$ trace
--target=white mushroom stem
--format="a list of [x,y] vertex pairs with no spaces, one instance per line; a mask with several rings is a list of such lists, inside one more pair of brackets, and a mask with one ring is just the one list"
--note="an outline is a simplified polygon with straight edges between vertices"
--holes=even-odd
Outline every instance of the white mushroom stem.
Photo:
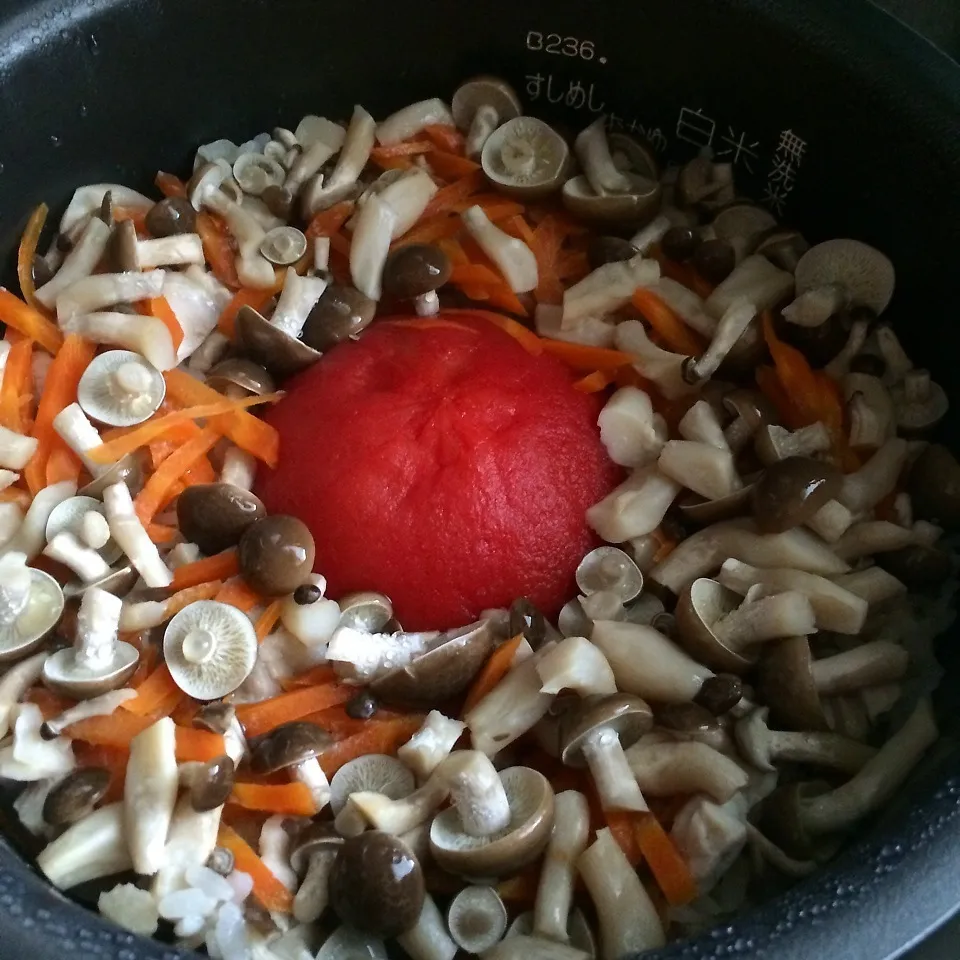
[[256,471],[256,459],[252,454],[232,444],[225,452],[219,478],[220,482],[230,484],[244,490],[251,490],[255,479]]
[[631,244],[641,253],[645,254],[656,244],[657,244],[674,224],[668,216],[659,215],[639,230],[630,240]]
[[511,935],[484,953],[484,960],[593,960],[593,955],[569,945],[535,936],[523,935]]
[[536,258],[530,248],[523,241],[511,236],[493,224],[479,205],[475,205],[464,211],[461,217],[468,231],[481,248],[497,266],[512,290],[516,293],[525,293],[536,289],[538,282],[538,268]]
[[807,520],[805,525],[828,543],[833,543],[839,540],[855,521],[855,516],[850,510],[837,500],[830,500],[819,509],[811,518]]
[[843,380],[843,391],[850,423],[849,441],[851,446],[877,448],[894,432],[894,408],[889,392],[880,379],[863,373],[847,373]]
[[99,311],[119,303],[127,303],[161,295],[165,277],[161,270],[147,273],[130,272],[92,275],[79,280],[60,293],[56,300],[57,318],[62,323],[83,314]]
[[611,193],[628,193],[632,187],[631,181],[616,168],[611,154],[605,128],[605,118],[601,116],[581,132],[576,138],[574,146],[578,158],[594,192],[601,196]]
[[772,308],[794,290],[794,278],[792,274],[776,267],[763,255],[752,255],[745,258],[723,282],[717,286],[705,302],[705,309],[713,316],[721,319],[738,301],[751,303],[758,313]]
[[169,604],[165,601],[141,601],[137,602],[125,602],[122,611],[120,621],[120,630],[125,633],[152,629],[164,623],[169,617],[167,610]]
[[618,389],[605,405],[598,418],[601,440],[614,463],[630,467],[640,467],[655,461],[669,436],[669,431],[663,416],[654,412],[650,398],[642,389],[628,386]]
[[285,827],[285,817],[277,815],[268,818],[262,826],[259,841],[259,854],[264,863],[280,883],[290,890],[296,890],[298,879],[290,864],[291,838]]
[[670,835],[694,877],[701,895],[706,894],[727,871],[742,851],[746,842],[746,821],[744,804],[739,797],[723,805],[719,805],[704,797],[694,797],[681,810],[676,818]]
[[389,184],[380,194],[381,200],[389,205],[396,214],[392,235],[393,240],[400,237],[411,229],[418,221],[437,192],[438,187],[429,174],[423,170],[413,169]]
[[0,469],[0,490],[7,489],[18,481],[19,475],[12,471],[5,469]]
[[135,512],[131,495],[125,483],[121,482],[105,488],[103,496],[104,506],[112,537],[140,574],[147,586],[153,588],[168,587],[174,577],[162,560],[157,547],[153,544]]
[[383,146],[399,143],[414,136],[428,126],[433,125],[454,126],[454,120],[449,108],[440,98],[433,98],[408,105],[392,114],[376,127],[376,139]]
[[789,322],[805,328],[814,328],[820,326],[847,303],[846,289],[840,284],[827,284],[805,291],[781,311],[784,318]]
[[275,282],[274,266],[260,254],[259,247],[265,234],[264,229],[255,217],[245,208],[232,200],[222,191],[215,189],[207,192],[203,195],[202,202],[204,206],[218,214],[223,218],[238,247],[238,254],[235,261],[239,279],[243,285],[257,289],[265,289],[273,286]]
[[486,755],[476,750],[468,751],[454,751],[441,763],[436,775],[443,778],[447,785],[450,798],[458,813],[465,833],[474,837],[487,837],[505,828],[510,822],[510,805],[498,772]]
[[194,809],[188,792],[182,796],[174,810],[163,853],[163,862],[151,886],[151,892],[157,901],[169,894],[187,886],[184,874],[192,866],[203,866],[215,848],[221,819],[222,807],[200,812]]
[[62,265],[52,279],[37,290],[35,295],[37,300],[48,309],[53,309],[60,294],[77,281],[92,274],[104,254],[112,229],[95,215],[88,221],[75,245],[65,258]]
[[116,643],[122,605],[121,599],[97,587],[90,587],[84,592],[77,618],[77,636],[75,646],[75,659],[77,667],[97,674],[109,667],[114,659],[114,647]]
[[466,728],[466,724],[461,721],[448,718],[439,711],[431,709],[420,729],[405,743],[397,750],[397,756],[415,775],[421,781],[425,781],[451,752]]
[[807,830],[815,834],[830,832],[850,827],[885,803],[896,791],[905,780],[926,751],[938,739],[938,731],[929,700],[923,698],[903,726],[884,744],[873,758],[846,784],[830,792],[803,802],[801,814],[802,822]]
[[[863,629],[868,609],[866,601],[840,584],[819,576],[794,569],[774,568],[758,568],[734,559],[727,559],[722,565],[717,580],[727,588],[744,595],[753,587],[760,585],[775,592],[786,591],[797,591],[807,597],[815,615],[817,628],[852,635],[858,634]],[[795,631],[802,634],[809,631]]]
[[304,214],[311,217],[317,212],[340,200],[355,183],[366,165],[375,142],[376,124],[372,116],[361,106],[356,105],[334,169],[325,182],[320,175],[304,188],[302,195]]
[[458,950],[457,944],[450,937],[442,914],[431,896],[426,894],[417,923],[409,930],[397,937],[397,943],[412,960],[453,960]]
[[40,553],[46,542],[45,532],[47,523],[52,512],[60,503],[76,494],[78,485],[71,481],[63,481],[56,484],[49,485],[40,490],[33,498],[21,524],[14,535],[3,545],[1,555],[17,552],[24,553],[28,562],[35,559]]
[[82,883],[130,870],[132,863],[126,839],[122,804],[116,803],[98,809],[70,827],[37,856],[37,867],[57,889],[69,889]]
[[39,441],[35,438],[23,435],[0,425],[0,467],[12,470],[22,470],[31,459],[37,448]]
[[104,515],[97,510],[88,510],[82,516],[80,522],[80,539],[85,545],[94,549],[101,549],[106,546],[110,539],[109,526]]
[[885,362],[886,369],[883,377],[884,383],[889,385],[900,382],[913,367],[913,363],[901,345],[897,336],[891,326],[885,324],[878,327],[875,332],[876,344],[879,351]]
[[811,671],[814,683],[820,696],[827,696],[851,693],[863,688],[901,679],[907,670],[910,658],[908,652],[902,647],[889,641],[878,640],[869,642],[834,655],[813,661]]
[[336,846],[330,845],[316,850],[310,857],[308,868],[294,898],[293,915],[298,922],[306,924],[315,922],[322,916],[329,902],[330,880],[333,866],[338,852]]
[[351,276],[354,286],[369,299],[379,300],[382,292],[382,275],[397,219],[397,212],[377,195],[371,195],[361,208],[351,242],[349,259]]
[[41,652],[10,667],[0,680],[0,737],[4,737],[9,732],[14,711],[20,700],[26,693],[40,678],[48,653]]
[[574,602],[579,604],[588,621],[605,620],[622,620],[626,618],[626,609],[620,596],[615,591],[599,590],[587,596],[580,597]]
[[163,266],[179,266],[191,264],[204,264],[205,258],[201,239],[198,234],[188,233],[159,238],[136,241],[136,256],[139,270],[148,270]]
[[365,791],[358,791],[351,794],[351,802],[373,828],[398,836],[405,834],[429,820],[448,796],[448,788],[442,776],[434,775],[422,786],[406,797],[394,801],[382,794]]
[[190,356],[188,366],[189,370],[203,378],[227,353],[231,346],[231,342],[219,329],[215,329],[206,336],[201,344]]
[[669,440],[664,446],[657,463],[660,472],[682,486],[710,500],[721,499],[741,489],[742,483],[737,473],[732,452],[706,443],[686,440]]
[[631,354],[633,358],[633,366],[645,378],[655,383],[666,399],[672,400],[693,392],[696,388],[684,376],[684,370],[688,357],[668,351],[655,344],[649,337],[643,324],[638,320],[626,320],[616,326],[615,342],[618,349]]
[[290,139],[285,145],[297,154],[289,168],[290,171],[283,185],[294,195],[300,186],[319,171],[343,146],[346,133],[344,128],[323,118],[315,118],[318,122],[316,126],[316,135],[312,142],[303,145],[302,151],[296,149],[301,145],[294,139]]
[[406,665],[428,650],[432,642],[440,636],[437,631],[391,634],[369,633],[349,627],[338,627],[331,638],[327,650],[327,658],[333,665],[339,676],[356,683],[368,682],[392,670]]
[[84,545],[72,532],[65,531],[54,536],[43,550],[43,554],[67,566],[84,581],[88,583],[101,579],[110,573],[110,568],[97,551]]
[[861,468],[855,472],[844,476],[842,487],[837,499],[854,513],[859,513],[872,509],[886,496],[894,490],[907,459],[907,441],[895,437],[887,440]]
[[13,734],[13,741],[0,749],[0,779],[7,779],[19,782],[34,782],[46,779],[64,777],[74,769],[76,764],[70,740],[66,738],[45,739],[41,734],[43,718],[39,707],[31,702],[18,705]]
[[69,235],[75,239],[78,228],[83,226],[88,218],[99,213],[106,194],[110,193],[114,204],[118,206],[145,211],[154,205],[154,201],[142,194],[124,185],[112,183],[85,184],[75,190],[68,205],[61,218],[59,226],[60,233]]
[[318,760],[312,759],[300,763],[289,769],[293,779],[305,785],[310,791],[318,810],[323,809],[329,802],[331,793],[329,782]]
[[571,690],[582,696],[615,694],[618,690],[613,672],[601,650],[584,637],[566,637],[537,661],[536,668],[542,683],[541,693],[557,695],[562,690]]
[[894,682],[866,688],[859,691],[859,697],[866,711],[871,724],[875,723],[881,716],[889,712],[901,698],[902,688],[899,683]]
[[170,333],[164,322],[155,318],[115,312],[99,312],[77,316],[63,323],[64,332],[75,333],[95,343],[138,352],[160,371],[172,369],[177,365],[177,358]]
[[605,316],[626,305],[638,287],[650,286],[660,279],[660,268],[656,260],[646,259],[640,254],[629,260],[603,264],[564,292],[561,327],[566,329],[589,317]]
[[275,309],[269,321],[271,325],[287,335],[295,339],[299,336],[309,314],[326,289],[328,282],[324,277],[300,276],[294,269],[287,269],[283,288]]
[[315,271],[320,272],[327,271],[329,267],[331,245],[329,237],[314,237],[313,258],[313,266]]
[[12,626],[27,607],[30,598],[31,582],[30,569],[26,566],[27,556],[20,552],[11,552],[0,558],[0,623],[4,626]]
[[24,516],[22,508],[17,502],[0,502],[0,546],[4,545],[12,539],[22,524]]
[[476,111],[472,120],[466,136],[466,155],[474,160],[479,157],[486,142],[499,125],[500,118],[496,109],[488,104],[483,104]]
[[599,728],[584,738],[580,749],[587,764],[604,810],[623,810],[644,812],[649,809],[624,753],[617,731],[611,728]]
[[610,621],[597,621],[592,631],[591,640],[604,654],[614,673],[619,690],[637,695],[647,700],[663,703],[678,703],[690,701],[697,695],[704,680],[713,675],[712,671],[692,659],[658,631],[647,625]]
[[870,322],[863,320],[858,320],[852,324],[847,340],[843,348],[824,366],[824,371],[835,380],[839,380],[849,373],[851,361],[858,355],[866,341],[869,332]]
[[732,557],[754,566],[791,568],[827,576],[845,573],[850,569],[828,546],[804,530],[797,528],[778,534],[759,535],[751,522],[738,520],[717,523],[687,538],[649,573],[652,579],[678,594],[692,581],[715,570],[727,559]]
[[711,404],[705,400],[700,400],[691,406],[678,424],[678,431],[684,440],[707,444],[723,451],[729,451],[730,449],[721,424],[715,410]]
[[494,689],[463,717],[470,731],[473,747],[491,758],[532,728],[546,713],[555,697],[541,692],[541,680],[537,670],[538,659],[547,654],[553,645],[545,644],[536,655],[513,667]]
[[583,794],[570,789],[555,796],[554,820],[550,840],[542,864],[534,908],[534,930],[536,935],[562,943],[568,943],[568,922],[573,899],[576,864],[587,845],[590,822],[589,806]]
[[853,561],[876,553],[896,550],[919,542],[916,532],[887,521],[867,521],[853,525],[833,546],[836,556],[846,561]]
[[587,522],[602,539],[609,543],[619,543],[651,533],[658,528],[667,511],[682,488],[680,484],[659,471],[655,465],[636,469],[629,477],[602,500],[588,509],[586,513]]
[[836,577],[834,581],[840,587],[865,601],[868,605],[872,606],[893,598],[904,595],[907,591],[906,585],[882,568],[877,566]]
[[723,313],[712,340],[703,354],[688,365],[686,372],[688,378],[703,381],[711,378],[757,315],[757,307],[751,302],[734,301]]
[[831,442],[830,434],[822,422],[818,421],[793,432],[776,425],[769,425],[761,427],[757,434],[756,445],[758,456],[766,466],[793,456],[802,456],[807,457],[824,452],[830,448]]
[[719,803],[725,803],[748,784],[748,776],[740,765],[719,751],[699,741],[687,741],[665,742],[656,735],[642,738],[625,751],[627,761],[642,791],[652,796],[671,796],[681,794],[706,794]]
[[664,928],[655,907],[636,873],[608,828],[597,831],[595,842],[577,859],[577,867],[595,907],[599,919],[602,960],[616,960],[625,955],[639,953],[665,945]]
[[90,474],[95,478],[102,476],[109,469],[111,465],[102,465],[91,460],[88,455],[89,451],[101,445],[102,441],[98,431],[82,410],[78,403],[74,402],[63,408],[53,419],[53,426],[58,435],[81,461]]
[[131,742],[124,789],[124,830],[134,870],[141,875],[153,876],[163,865],[165,845],[176,801],[179,781],[176,757],[175,726],[171,718],[162,718],[135,737]]
[[82,701],[66,709],[60,714],[44,723],[41,731],[43,736],[47,738],[59,736],[67,727],[84,719],[96,716],[110,716],[124,703],[137,697],[136,690],[129,688],[123,688],[105,693],[91,699]]
[[703,309],[704,304],[702,298],[682,284],[668,277],[662,276],[651,288],[689,327],[708,339],[712,339],[717,329],[718,321]]

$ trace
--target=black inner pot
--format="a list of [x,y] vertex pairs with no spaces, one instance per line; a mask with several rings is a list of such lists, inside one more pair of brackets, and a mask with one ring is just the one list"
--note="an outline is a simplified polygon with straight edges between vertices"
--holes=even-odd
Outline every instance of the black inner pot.
[[[450,95],[458,82],[475,72],[501,72],[523,93],[529,111],[575,129],[604,111],[658,145],[666,159],[688,160],[708,138],[721,159],[734,160],[741,191],[768,200],[813,240],[849,235],[877,245],[895,261],[899,288],[889,315],[913,356],[950,390],[960,337],[954,297],[960,237],[960,71],[937,51],[871,6],[819,0],[651,0],[586,5],[572,0],[491,0],[466,6],[453,0],[427,0],[403,5],[369,0],[337,5],[308,0],[6,0],[0,19],[0,130],[0,254],[11,279],[14,246],[30,209],[41,200],[61,207],[76,184],[109,180],[147,190],[158,167],[185,174],[196,145],[223,136],[239,142],[276,124],[295,124],[306,111],[344,118],[358,101],[379,117],[415,99]],[[953,853],[960,841],[960,755],[950,694],[960,674],[952,636],[939,645],[948,676],[936,699],[947,739],[879,824],[827,870],[761,909],[698,940],[669,947],[659,957],[753,956],[792,960],[828,955],[883,960],[914,942],[960,903],[960,864]],[[0,952],[4,960],[44,957],[173,960],[180,953],[119,931],[49,889],[0,841]],[[958,403],[943,430],[957,442]]]

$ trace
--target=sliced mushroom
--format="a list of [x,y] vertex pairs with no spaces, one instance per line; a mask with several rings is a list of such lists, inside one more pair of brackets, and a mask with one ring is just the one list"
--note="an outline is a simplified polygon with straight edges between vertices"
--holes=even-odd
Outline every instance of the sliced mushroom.
[[97,356],[87,367],[78,385],[78,403],[88,416],[102,423],[117,427],[133,426],[146,420],[158,410],[165,396],[165,382],[159,371],[138,354],[130,351],[107,351]]
[[37,858],[37,867],[55,887],[62,890],[69,889],[83,883],[129,870],[133,866],[124,828],[122,803],[115,803],[96,810],[70,827],[41,851]]
[[561,136],[545,122],[531,117],[519,116],[503,124],[487,138],[481,153],[481,162],[484,173],[494,186],[503,193],[525,200],[530,200],[545,196],[560,189],[567,175],[571,162],[569,147]]
[[685,794],[706,794],[719,803],[725,803],[747,786],[748,776],[737,762],[706,743],[695,740],[664,739],[659,732],[642,738],[625,752],[627,762],[643,793],[652,796],[673,796]]
[[190,697],[206,701],[218,699],[236,690],[250,674],[256,661],[258,644],[256,634],[248,617],[235,607],[212,600],[203,600],[189,604],[171,619],[164,633],[164,657],[175,683]]
[[638,388],[629,386],[618,389],[603,407],[598,420],[601,438],[609,456],[616,463],[629,467],[642,467],[656,460],[669,436],[668,428],[661,415],[654,412],[648,394]]
[[398,800],[410,795],[416,786],[413,774],[401,761],[391,756],[382,754],[368,754],[350,761],[337,771],[330,783],[330,804],[338,831],[344,836],[354,835],[365,830],[365,822],[359,814],[355,817],[351,816],[348,802],[352,793],[369,792],[380,794],[392,800]]
[[162,267],[205,263],[203,246],[200,236],[195,233],[179,233],[164,237],[142,240],[138,238],[136,228],[132,220],[125,220],[116,224],[110,241],[111,259],[121,271],[139,271]]
[[584,594],[588,596],[601,590],[614,592],[625,603],[636,598],[641,593],[643,586],[643,576],[631,558],[622,550],[607,546],[596,548],[587,554],[578,566],[576,573],[577,585]]
[[538,282],[538,267],[536,258],[533,252],[525,242],[512,236],[493,224],[480,205],[475,205],[462,212],[461,217],[469,233],[485,253],[497,266],[512,290],[516,293],[525,293],[536,289]]
[[69,706],[53,717],[45,721],[40,730],[41,737],[48,740],[54,739],[62,734],[66,728],[77,722],[91,717],[112,715],[124,703],[134,699],[137,695],[135,690],[128,688],[121,688]]
[[[301,195],[304,218],[311,218],[318,212],[348,197],[354,189],[357,180],[367,163],[372,149],[376,141],[376,124],[373,118],[362,106],[356,105],[344,138],[339,143],[331,137],[326,146],[320,144],[316,150],[309,148],[301,158],[302,166],[296,164],[286,185],[292,190],[298,178],[314,177],[305,185]],[[312,176],[339,148],[340,152],[333,170],[325,180],[322,175]]]
[[282,725],[258,738],[251,746],[250,764],[254,773],[267,774],[285,770],[289,772],[292,778],[306,785],[311,791],[318,810],[326,806],[330,798],[330,785],[316,757],[331,743],[329,735],[319,727],[307,722],[290,722]]
[[599,502],[588,509],[586,515],[588,524],[603,539],[611,543],[619,543],[651,533],[658,528],[667,511],[681,489],[681,484],[661,473],[654,465],[635,469],[630,477]]
[[423,782],[432,775],[451,752],[466,728],[466,724],[458,720],[453,720],[436,710],[431,710],[420,729],[404,744],[399,747],[397,756],[401,762]]
[[[638,288],[648,286],[659,280],[660,270],[657,262],[638,255],[629,260],[607,263],[595,269],[583,279],[564,291],[561,328],[566,330],[591,317],[605,316],[625,306]],[[633,321],[642,332],[643,326],[637,321]],[[643,353],[638,349],[634,350],[624,347],[632,352]]]
[[447,911],[447,926],[454,941],[460,948],[472,954],[481,954],[496,945],[507,931],[508,919],[506,908],[493,887],[473,885],[466,887],[452,899]]
[[892,298],[894,286],[894,269],[888,258],[872,247],[859,241],[844,239],[835,239],[815,245],[801,257],[796,269],[796,291],[801,294],[833,284],[840,285],[851,303],[870,307],[877,315],[883,313]]
[[705,302],[707,312],[719,319],[738,301],[745,301],[753,305],[758,312],[772,308],[794,289],[794,278],[791,274],[779,269],[763,256],[752,255],[747,257],[718,285]]
[[64,595],[57,581],[46,572],[26,566],[27,557],[23,553],[12,551],[0,556],[0,665],[23,659],[39,649],[59,621],[64,609]]
[[302,879],[294,899],[293,912],[294,918],[301,923],[312,923],[320,919],[329,903],[331,891],[330,882],[336,857],[344,841],[329,823],[313,823],[300,832],[293,841],[290,859],[292,868]]
[[719,449],[709,444],[686,440],[667,440],[656,463],[660,472],[682,486],[710,500],[724,499],[737,491],[743,485],[735,469],[733,454],[729,449]]
[[898,427],[907,435],[917,435],[928,431],[941,421],[949,409],[949,401],[943,388],[931,379],[929,372],[924,370],[911,370],[905,376],[902,382],[891,387],[890,394]]
[[[172,573],[164,563],[135,511],[130,489],[126,481],[113,482],[103,490],[103,500],[105,512],[113,539],[124,552],[133,566],[137,569],[147,586],[153,588],[168,587],[173,579]],[[100,480],[104,481],[111,475],[107,474]]]
[[755,438],[755,448],[760,461],[768,466],[793,456],[805,457],[824,452],[830,448],[831,440],[825,425],[819,421],[793,432],[774,424],[763,425],[758,431]]
[[768,467],[755,485],[752,499],[754,518],[761,533],[779,533],[805,523],[823,506],[840,493],[844,479],[839,470],[831,465],[805,457],[789,457]]
[[37,289],[35,295],[38,302],[48,309],[52,309],[55,305],[57,298],[72,284],[92,274],[107,248],[107,244],[111,234],[111,228],[98,217],[92,216],[86,223],[75,244],[67,255],[59,269],[52,279]]
[[613,672],[603,653],[585,637],[571,636],[561,641],[537,661],[536,668],[542,682],[541,693],[558,694],[563,690],[573,691],[584,697],[616,694],[617,686]]
[[466,136],[466,155],[473,158],[479,157],[486,142],[496,129],[504,123],[521,115],[522,109],[520,101],[512,86],[501,78],[492,76],[479,76],[467,81],[458,88],[451,101],[451,113],[457,126]]
[[649,220],[659,209],[663,197],[660,183],[637,175],[619,174],[626,182],[626,190],[620,192],[596,193],[586,176],[576,176],[563,183],[561,198],[564,206],[575,216],[587,221],[603,223],[635,223]]

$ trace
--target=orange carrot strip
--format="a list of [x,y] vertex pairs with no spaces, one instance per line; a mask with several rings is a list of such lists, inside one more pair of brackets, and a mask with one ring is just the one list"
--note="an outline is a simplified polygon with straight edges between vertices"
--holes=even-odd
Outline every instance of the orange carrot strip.
[[400,143],[376,147],[371,151],[370,160],[379,165],[385,160],[390,160],[428,153],[434,149],[434,145],[430,142],[420,141],[406,141]]
[[462,224],[459,218],[452,217],[444,213],[429,218],[424,217],[409,231],[401,237],[394,241],[393,246],[402,246],[415,243],[435,243],[439,240],[455,236],[460,231]]
[[336,682],[338,678],[333,668],[327,665],[321,665],[311,669],[304,673],[279,681],[285,690],[291,690]]
[[337,233],[354,212],[355,206],[354,201],[341,201],[328,209],[317,213],[312,219],[305,232],[308,239],[324,236],[329,237]]
[[50,485],[64,481],[78,482],[82,469],[82,465],[78,459],[66,445],[61,442],[55,444],[50,452],[45,468],[45,476],[46,484]]
[[604,815],[608,827],[632,867],[636,867],[643,858],[635,827],[635,814],[630,812],[614,810],[605,810]]
[[182,589],[169,598],[166,605],[166,614],[168,619],[173,617],[177,613],[191,603],[202,600],[214,599],[222,587],[222,581],[214,580],[209,582]]
[[222,735],[198,728],[182,726],[177,726],[175,731],[176,741],[176,758],[178,762],[207,762],[225,754],[224,739]]
[[477,284],[487,286],[494,286],[502,283],[502,278],[490,268],[482,264],[470,263],[471,264],[453,266],[449,282],[457,286],[472,284]]
[[166,664],[160,664],[143,682],[137,689],[137,697],[121,704],[122,709],[139,716],[144,716],[152,713],[168,698],[175,692],[180,693],[179,689],[174,681]]
[[275,876],[242,837],[228,825],[221,823],[217,843],[228,850],[234,855],[235,869],[250,875],[253,881],[253,895],[260,905],[268,910],[283,913],[291,913],[294,896]]
[[194,464],[185,471],[181,478],[182,482],[186,486],[211,483],[216,480],[216,473],[208,457],[205,455],[197,459]]
[[161,320],[169,332],[175,351],[179,349],[184,337],[184,332],[181,325],[169,303],[165,297],[161,296],[142,301],[138,308],[141,314]]
[[48,720],[58,715],[72,705],[74,701],[54,693],[46,688],[36,686],[28,690],[23,699],[38,706],[44,719]]
[[527,317],[530,313],[524,304],[504,281],[498,285],[487,288],[487,299],[490,305],[500,308],[514,314]]
[[264,640],[274,628],[279,620],[282,606],[282,600],[274,600],[265,608],[263,612],[254,624],[257,637],[260,642]]
[[492,323],[518,341],[525,350],[533,355],[538,355],[542,353],[546,342],[522,324],[502,314],[487,310],[451,308],[443,311],[447,315],[482,318]]
[[43,392],[40,398],[32,435],[39,441],[37,449],[23,472],[30,492],[35,495],[46,483],[46,461],[58,437],[52,426],[53,420],[58,413],[76,399],[77,385],[81,376],[95,355],[95,348],[77,335],[69,335],[49,368]]
[[31,391],[33,341],[24,337],[11,345],[3,372],[2,384],[0,384],[0,425],[17,432],[23,432],[23,412],[21,406],[22,399]]
[[29,508],[32,498],[28,492],[17,487],[9,487],[0,491],[0,502],[11,502],[16,503],[25,511]]
[[590,394],[599,392],[603,390],[612,383],[614,378],[611,372],[595,371],[573,383],[573,389],[579,392]]
[[433,124],[425,126],[422,133],[437,147],[441,150],[459,157],[463,156],[466,145],[466,141],[464,135],[458,131],[455,126],[444,124]]
[[656,294],[647,288],[641,287],[634,292],[632,300],[634,306],[662,339],[670,350],[689,356],[698,356],[703,352],[705,345],[701,337],[684,324],[678,315]]
[[308,787],[299,782],[277,785],[237,782],[228,801],[246,809],[266,812],[282,815],[312,817],[318,812],[317,805]]
[[213,214],[201,213],[196,218],[196,231],[201,239],[205,257],[216,277],[228,287],[235,290],[241,286],[236,270],[235,253],[227,230],[221,218]]
[[239,563],[236,549],[232,548],[217,554],[179,567],[174,571],[173,580],[169,589],[176,591],[217,580],[223,581],[239,573]]
[[545,338],[541,338],[542,351],[555,357],[573,369],[579,371],[613,371],[632,364],[633,358],[630,354],[612,349],[589,346]]
[[132,739],[155,722],[158,717],[154,714],[144,716],[132,714],[122,710],[118,710],[109,716],[99,716],[87,718],[69,726],[64,733],[72,739],[84,741],[91,744],[108,747],[124,748],[128,747]]
[[153,543],[160,545],[168,544],[173,542],[178,534],[177,528],[154,523],[150,523],[147,527],[148,535]]
[[261,702],[237,706],[237,717],[243,725],[247,736],[252,737],[268,732],[285,723],[294,721],[332,706],[349,701],[356,693],[356,689],[344,684],[333,683],[320,686],[308,687],[285,693]]
[[485,194],[467,198],[454,204],[451,209],[455,212],[460,213],[473,206],[480,206],[490,220],[496,222],[508,219],[524,212],[524,205],[495,194]]
[[5,288],[0,288],[0,320],[24,336],[38,343],[51,354],[57,354],[64,342],[63,336],[56,325],[37,309],[22,300]]
[[577,282],[585,277],[590,271],[586,253],[582,251],[571,251],[560,256],[556,263],[556,271],[559,279],[569,284]]
[[468,265],[470,261],[460,242],[455,238],[442,238],[437,242],[437,246],[446,254],[452,265],[457,266]]
[[[336,741],[357,735],[363,732],[371,721],[350,718],[341,704],[307,716],[302,720],[322,728]],[[382,710],[377,711],[376,718],[377,722],[391,718],[396,719],[401,715]]]
[[222,312],[218,320],[218,329],[226,336],[232,339],[234,335],[236,317],[243,306],[249,306],[260,313],[275,293],[273,289],[255,290],[247,288],[242,288],[235,293]]
[[137,495],[134,502],[136,513],[143,525],[150,523],[164,501],[164,497],[170,488],[187,470],[208,453],[220,439],[220,433],[208,426],[196,436],[167,457],[160,466],[151,476],[143,488]]
[[430,166],[438,176],[450,181],[454,181],[460,178],[468,176],[480,169],[480,165],[473,161],[443,150],[432,150],[427,158]]
[[244,612],[248,613],[262,603],[262,598],[246,584],[242,578],[237,577],[229,580],[223,585],[214,598],[219,602],[225,603],[236,607]]
[[682,905],[690,902],[696,898],[698,894],[696,882],[688,866],[672,840],[652,813],[636,814],[634,831],[639,848],[664,896],[671,905]]
[[35,208],[30,217],[21,238],[18,250],[17,263],[17,272],[22,298],[30,305],[38,309],[42,309],[34,299],[35,287],[33,276],[33,264],[37,251],[40,237],[48,215],[48,208],[45,203],[41,203]]
[[452,212],[454,206],[482,189],[486,182],[482,170],[475,170],[469,174],[442,188],[435,194],[426,208],[420,220],[421,224],[426,220],[441,214]]
[[364,731],[333,744],[318,757],[323,770],[328,777],[333,776],[343,765],[351,760],[369,753],[392,754],[419,729],[423,721],[421,716],[411,715],[383,721],[369,720]]
[[158,171],[155,178],[154,182],[159,191],[167,198],[178,197],[176,198],[186,198],[186,186],[183,181],[174,175],[163,171]]
[[523,634],[518,634],[499,646],[490,656],[474,680],[464,701],[462,713],[466,714],[493,690],[510,670],[517,651],[523,639]]
[[566,234],[561,223],[557,218],[547,215],[537,226],[533,232],[533,239],[530,245],[538,264],[538,284],[536,296],[539,303],[558,304],[562,302],[564,289],[557,272],[557,262]]
[[534,232],[521,214],[518,214],[507,219],[501,226],[506,232],[527,244],[532,250],[535,242]]

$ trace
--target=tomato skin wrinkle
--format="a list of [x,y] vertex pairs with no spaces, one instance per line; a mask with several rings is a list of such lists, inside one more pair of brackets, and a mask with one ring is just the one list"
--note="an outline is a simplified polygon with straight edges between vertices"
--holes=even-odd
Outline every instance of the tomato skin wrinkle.
[[286,386],[289,393],[265,417],[279,431],[283,453],[277,468],[260,472],[256,489],[271,513],[293,513],[309,525],[317,542],[317,570],[327,578],[330,596],[372,588],[391,596],[398,619],[408,629],[447,628],[467,623],[485,609],[508,606],[517,596],[528,596],[551,618],[574,592],[574,571],[581,557],[598,542],[584,521],[586,509],[604,497],[621,479],[621,469],[608,460],[596,426],[602,398],[572,389],[577,376],[555,357],[528,354],[515,340],[484,319],[457,314],[456,323],[405,329],[401,321],[374,325],[359,341],[342,344]]

